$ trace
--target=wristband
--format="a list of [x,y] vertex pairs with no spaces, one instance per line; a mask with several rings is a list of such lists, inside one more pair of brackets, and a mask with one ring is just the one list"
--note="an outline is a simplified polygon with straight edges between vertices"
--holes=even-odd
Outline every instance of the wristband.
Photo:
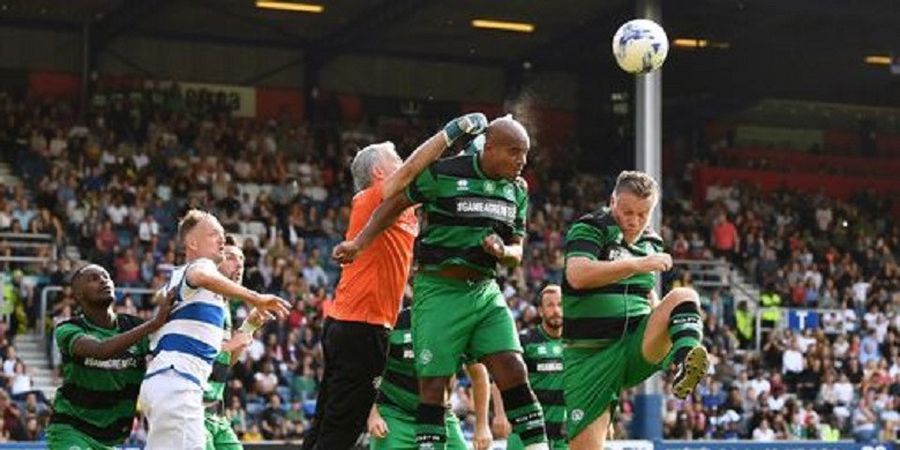
[[261,326],[251,324],[249,318],[245,320],[239,328],[239,331],[249,334],[251,337],[260,327]]

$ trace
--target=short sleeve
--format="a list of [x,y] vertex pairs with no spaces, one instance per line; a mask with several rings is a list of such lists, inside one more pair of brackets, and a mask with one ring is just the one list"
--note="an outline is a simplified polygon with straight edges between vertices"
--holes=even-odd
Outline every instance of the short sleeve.
[[207,258],[200,258],[190,263],[188,267],[184,270],[183,274],[184,280],[184,285],[191,289],[197,289],[197,287],[191,285],[188,281],[188,272],[194,268],[199,267],[205,266],[207,270],[217,271],[218,269],[215,263],[211,259]]
[[72,323],[62,323],[55,329],[55,338],[59,349],[62,354],[72,356],[72,347],[76,340],[87,333],[82,328]]
[[425,203],[435,198],[436,187],[437,183],[436,178],[433,173],[431,167],[429,167],[419,174],[411,184],[406,188],[406,195],[410,201],[417,204],[421,203]]
[[200,267],[204,266],[208,269],[217,270],[217,268],[215,264],[211,259],[207,258],[200,258],[191,263],[193,266]]
[[605,244],[605,237],[601,231],[592,225],[582,222],[575,222],[569,229],[566,235],[566,259],[573,257],[585,257],[593,260],[597,260],[600,253]]
[[151,354],[150,347],[150,341],[149,337],[145,336],[136,344],[138,355],[136,356],[146,356]]
[[654,253],[664,252],[664,243],[661,237],[656,233],[652,230],[648,229],[645,233],[641,240],[645,242]]
[[518,337],[521,346],[524,348],[528,342],[528,331],[527,329],[519,332]]

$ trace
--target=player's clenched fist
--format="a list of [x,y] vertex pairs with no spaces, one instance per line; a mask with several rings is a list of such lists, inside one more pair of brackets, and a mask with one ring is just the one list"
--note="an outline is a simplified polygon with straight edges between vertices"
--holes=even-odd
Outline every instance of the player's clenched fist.
[[335,247],[332,253],[332,257],[341,264],[348,264],[353,262],[356,258],[360,250],[359,246],[353,241],[344,241]]
[[650,255],[641,258],[641,272],[664,272],[669,270],[672,268],[673,262],[671,255],[664,253],[658,253]]
[[471,113],[456,118],[447,123],[443,130],[447,146],[451,146],[458,138],[465,134],[472,135],[477,135],[482,133],[486,130],[488,123],[486,116],[481,113]]
[[506,248],[502,238],[495,234],[487,235],[482,242],[482,246],[485,251],[499,260],[499,259],[503,259],[506,255]]

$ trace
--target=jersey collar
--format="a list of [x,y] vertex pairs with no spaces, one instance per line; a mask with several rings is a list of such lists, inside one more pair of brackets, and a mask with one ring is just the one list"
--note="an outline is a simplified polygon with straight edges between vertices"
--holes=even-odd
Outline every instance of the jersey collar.
[[80,313],[85,323],[94,328],[105,330],[114,330],[118,329],[119,324],[118,319],[118,314],[114,312],[112,317],[113,319],[113,327],[109,328],[101,326],[93,322],[88,318],[86,314]]
[[555,338],[549,335],[546,331],[542,322],[537,328],[541,334],[547,341],[552,342],[553,342],[558,340],[562,338]]
[[480,166],[480,161],[479,159],[480,153],[476,152],[477,153],[473,153],[473,167],[476,173],[480,177],[483,179],[488,179],[488,178],[483,172]]

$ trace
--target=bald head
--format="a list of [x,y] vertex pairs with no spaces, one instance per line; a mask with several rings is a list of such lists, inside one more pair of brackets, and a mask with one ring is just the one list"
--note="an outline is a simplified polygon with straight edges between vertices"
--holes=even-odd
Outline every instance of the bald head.
[[530,149],[530,139],[524,126],[510,115],[507,115],[491,121],[486,131],[486,142],[493,142],[497,145],[513,145]]
[[491,121],[487,129],[484,150],[481,155],[481,167],[489,178],[514,180],[519,176],[527,161],[527,154],[530,148],[530,139],[524,125],[508,115]]

